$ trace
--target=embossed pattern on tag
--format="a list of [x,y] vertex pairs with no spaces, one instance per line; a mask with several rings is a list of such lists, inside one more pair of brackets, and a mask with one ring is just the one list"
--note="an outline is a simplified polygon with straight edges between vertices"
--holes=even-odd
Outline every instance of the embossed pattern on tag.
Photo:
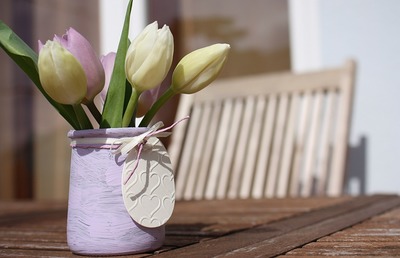
[[123,171],[122,180],[122,191],[125,207],[134,221],[143,226],[151,228],[160,226],[166,223],[172,214],[175,202],[175,189],[173,171],[168,153],[162,143],[155,137],[151,137],[147,142],[142,152],[138,166],[128,182],[124,184],[129,175],[132,171],[137,157],[137,151],[131,150],[126,159]]

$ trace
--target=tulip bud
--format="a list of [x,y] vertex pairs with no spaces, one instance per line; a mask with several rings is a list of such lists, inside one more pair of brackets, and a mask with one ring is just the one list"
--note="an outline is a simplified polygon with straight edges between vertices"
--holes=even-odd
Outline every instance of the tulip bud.
[[202,89],[210,84],[219,74],[227,58],[230,48],[230,44],[215,44],[210,46],[196,50],[183,57],[174,70],[172,77],[172,84],[171,89],[176,93],[192,94]]
[[44,89],[49,96],[56,101],[62,104],[71,104],[71,105],[80,103],[85,96],[87,91],[86,82],[86,75],[81,65],[74,56],[57,42],[47,41],[45,45],[41,47],[38,59],[38,70],[40,81]]
[[150,24],[134,39],[127,51],[125,66],[126,77],[131,84],[139,93],[156,87],[163,81],[167,74],[172,63],[173,53],[174,47],[172,34],[168,26],[164,25],[163,29],[158,29],[158,24],[155,22]]
[[138,100],[137,108],[136,113],[136,117],[140,117],[144,116],[151,106],[155,101],[156,100],[160,90],[160,87],[156,87],[156,88],[149,90],[143,92],[140,96]]
[[85,97],[83,101],[85,105],[86,104],[92,101],[96,95],[100,93],[104,86],[105,77],[103,68],[101,63],[94,50],[88,40],[75,30],[71,28],[67,30],[66,34],[61,37],[57,36],[54,37],[54,41],[58,42],[65,48],[79,61],[83,68],[85,72],[87,80],[87,92]]

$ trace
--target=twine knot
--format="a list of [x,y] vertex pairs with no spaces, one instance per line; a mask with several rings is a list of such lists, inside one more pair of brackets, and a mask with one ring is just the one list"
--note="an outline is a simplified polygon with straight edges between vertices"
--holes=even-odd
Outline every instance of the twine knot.
[[148,131],[137,136],[124,138],[114,141],[110,149],[112,149],[112,146],[117,144],[120,145],[117,149],[111,151],[113,154],[117,154],[121,153],[123,155],[127,154],[135,148],[138,147],[137,153],[137,157],[134,166],[132,170],[129,174],[127,179],[124,181],[124,185],[129,181],[138,166],[142,151],[147,142],[149,138],[154,137],[166,137],[172,134],[169,132],[165,132],[175,127],[179,123],[189,118],[189,115],[175,122],[171,125],[165,128],[159,129],[164,126],[163,122],[159,121],[151,127],[150,127]]

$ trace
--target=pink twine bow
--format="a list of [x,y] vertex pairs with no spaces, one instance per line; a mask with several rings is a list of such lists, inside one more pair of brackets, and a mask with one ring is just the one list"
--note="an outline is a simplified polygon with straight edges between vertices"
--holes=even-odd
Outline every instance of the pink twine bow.
[[121,146],[112,153],[120,153],[125,154],[130,152],[134,148],[138,145],[137,157],[134,166],[132,170],[129,174],[127,179],[124,181],[124,185],[129,181],[138,166],[143,149],[149,138],[157,136],[158,137],[165,137],[170,135],[170,132],[165,132],[175,127],[179,123],[190,118],[187,116],[175,122],[171,125],[167,127],[157,130],[164,125],[161,121],[152,126],[148,131],[138,136],[131,138],[128,142],[126,138],[121,144]]

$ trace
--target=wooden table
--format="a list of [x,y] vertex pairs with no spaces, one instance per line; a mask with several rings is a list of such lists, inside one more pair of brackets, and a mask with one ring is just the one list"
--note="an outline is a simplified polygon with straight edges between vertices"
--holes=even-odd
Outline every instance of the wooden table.
[[[167,225],[167,234],[165,244],[161,249],[153,253],[135,255],[129,257],[145,257],[149,256],[164,257],[247,257],[294,256],[363,256],[372,255],[389,256],[400,255],[400,196],[375,195],[374,196],[329,198],[283,199],[214,201],[177,202],[173,216]],[[70,252],[66,243],[66,203],[10,202],[0,202],[0,257],[70,257],[75,256]]]

